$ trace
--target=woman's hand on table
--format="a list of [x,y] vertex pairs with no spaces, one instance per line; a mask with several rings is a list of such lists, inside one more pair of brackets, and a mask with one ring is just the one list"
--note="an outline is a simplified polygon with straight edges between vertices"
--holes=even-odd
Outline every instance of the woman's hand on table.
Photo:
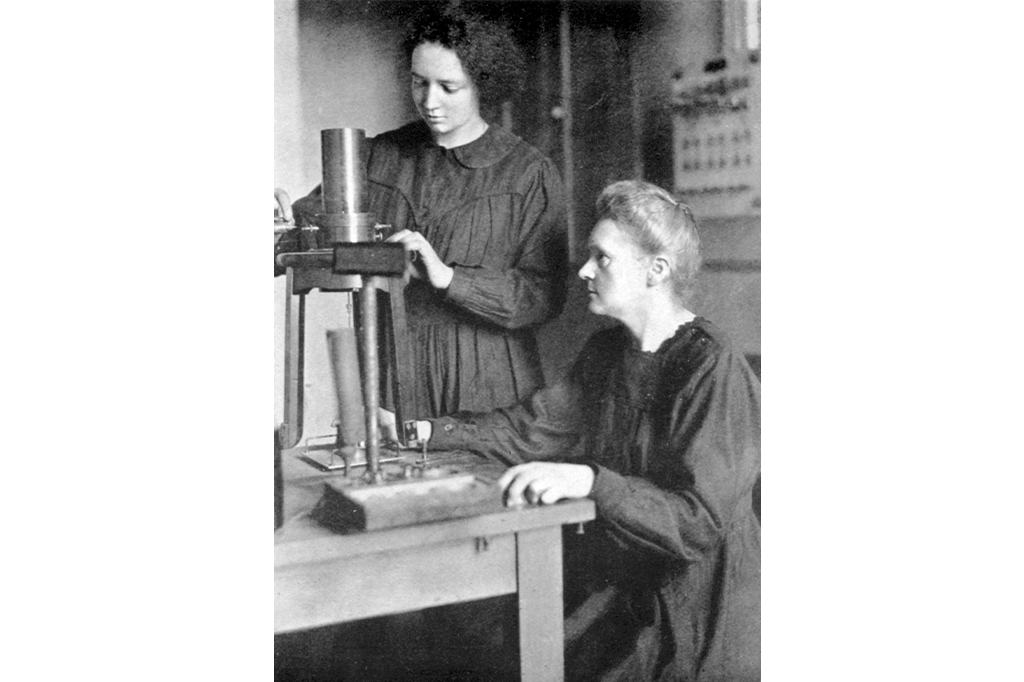
[[427,281],[436,289],[444,290],[448,288],[454,275],[454,270],[442,262],[428,241],[418,232],[407,230],[401,230],[385,240],[390,243],[402,243],[408,251],[412,251],[418,254],[418,259],[408,265],[408,274],[414,278]]
[[526,504],[552,504],[560,500],[586,497],[592,490],[595,477],[594,469],[586,465],[545,462],[530,462],[510,468],[498,479],[498,484],[504,492],[506,506],[520,506]]

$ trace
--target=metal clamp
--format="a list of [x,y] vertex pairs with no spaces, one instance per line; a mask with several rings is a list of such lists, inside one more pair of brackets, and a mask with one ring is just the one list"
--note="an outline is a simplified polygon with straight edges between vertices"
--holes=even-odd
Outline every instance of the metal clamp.
[[392,225],[378,223],[373,226],[371,232],[371,241],[378,242],[384,241],[392,236],[396,231]]

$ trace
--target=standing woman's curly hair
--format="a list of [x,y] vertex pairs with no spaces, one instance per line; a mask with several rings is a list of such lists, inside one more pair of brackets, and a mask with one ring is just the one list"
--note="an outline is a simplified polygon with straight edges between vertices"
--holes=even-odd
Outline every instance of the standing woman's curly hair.
[[409,62],[416,47],[424,43],[436,43],[455,52],[464,70],[476,87],[482,107],[491,107],[509,99],[521,89],[525,70],[525,60],[505,23],[489,19],[464,9],[459,2],[435,3],[431,2],[418,12],[414,18],[403,40],[403,47]]

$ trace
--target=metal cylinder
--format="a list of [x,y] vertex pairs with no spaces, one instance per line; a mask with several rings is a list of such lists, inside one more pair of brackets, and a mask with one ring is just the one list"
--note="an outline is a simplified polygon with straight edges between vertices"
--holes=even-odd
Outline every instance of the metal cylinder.
[[365,174],[365,166],[362,162],[361,151],[365,136],[363,129],[349,128],[321,130],[322,168],[323,177],[322,190],[322,200],[324,213],[328,215],[363,213],[364,208]]
[[372,234],[374,222],[371,214],[365,213],[344,213],[342,214],[321,214],[317,216],[318,226],[325,230],[331,242],[340,242],[349,243],[373,241]]
[[326,330],[329,357],[338,405],[338,417],[340,446],[355,448],[365,437],[364,407],[361,388],[362,384],[357,351],[358,346],[356,332],[352,327]]

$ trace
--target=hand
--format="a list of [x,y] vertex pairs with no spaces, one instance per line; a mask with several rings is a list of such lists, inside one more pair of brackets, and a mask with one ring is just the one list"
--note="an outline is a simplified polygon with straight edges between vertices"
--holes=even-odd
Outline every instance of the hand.
[[390,442],[398,442],[398,435],[397,431],[395,413],[378,406],[378,423],[379,429],[384,439]]
[[442,262],[430,244],[421,233],[408,230],[401,230],[387,239],[387,243],[402,243],[408,251],[412,251],[419,254],[418,262],[409,264],[407,273],[413,277],[421,280],[426,279],[434,288],[443,290],[448,288],[454,275],[454,270]]
[[[383,439],[397,447],[399,446],[403,449],[414,449],[413,445],[401,445],[398,435],[396,417],[394,412],[378,407],[378,429]],[[429,440],[433,426],[429,420],[417,420],[417,429],[420,439],[425,440]]]
[[538,462],[531,462],[512,467],[503,474],[498,483],[504,492],[506,506],[520,506],[524,504],[552,504],[560,500],[586,497],[592,491],[595,475],[590,466],[564,463]]

